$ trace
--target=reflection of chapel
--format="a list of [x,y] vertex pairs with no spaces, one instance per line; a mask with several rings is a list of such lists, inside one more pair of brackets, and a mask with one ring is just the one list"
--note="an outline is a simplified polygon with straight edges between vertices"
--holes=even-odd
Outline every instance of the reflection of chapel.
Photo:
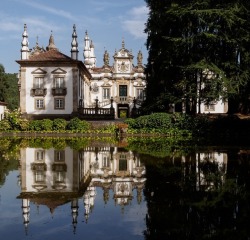
[[110,114],[112,109],[115,117],[129,117],[139,109],[144,98],[145,81],[144,68],[142,62],[143,56],[140,50],[137,55],[137,64],[134,66],[132,51],[126,50],[124,39],[120,50],[115,52],[113,56],[114,63],[111,66],[109,53],[105,50],[103,57],[103,65],[99,67],[96,66],[96,60],[93,43],[86,32],[84,40],[83,61],[78,59],[78,44],[75,24],[73,28],[71,47],[71,57],[67,56],[59,51],[55,43],[53,34],[51,33],[48,46],[45,48],[39,46],[38,41],[33,49],[29,49],[27,26],[24,24],[24,31],[22,37],[21,60],[16,61],[20,66],[19,76],[20,108],[22,114],[28,118],[40,118],[49,117],[54,118],[60,116],[65,118],[69,118],[80,114],[82,118],[90,113],[90,109],[98,108],[103,109],[99,114]]

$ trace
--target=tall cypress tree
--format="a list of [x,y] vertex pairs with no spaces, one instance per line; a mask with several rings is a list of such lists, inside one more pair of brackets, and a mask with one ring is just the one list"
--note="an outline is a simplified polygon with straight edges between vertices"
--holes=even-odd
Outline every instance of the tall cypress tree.
[[146,108],[155,111],[159,111],[168,109],[170,103],[179,104],[184,102],[188,103],[190,111],[195,111],[197,101],[209,103],[211,100],[228,99],[237,107],[232,110],[236,111],[240,105],[242,110],[247,107],[250,90],[249,77],[249,67],[250,60],[249,55],[249,33],[250,29],[249,24],[249,3],[243,0],[160,0],[146,0],[148,6],[150,10],[146,31],[148,35],[147,44],[149,55],[146,71],[148,84]]

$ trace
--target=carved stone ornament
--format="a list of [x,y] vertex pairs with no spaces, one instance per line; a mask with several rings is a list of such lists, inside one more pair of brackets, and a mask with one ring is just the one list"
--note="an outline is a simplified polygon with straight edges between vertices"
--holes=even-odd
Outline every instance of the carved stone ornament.
[[98,93],[99,91],[99,85],[98,87],[97,83],[95,83],[91,85],[91,91],[94,93]]
[[128,191],[128,188],[129,190],[128,184],[124,183],[122,183],[118,185],[118,189],[120,193],[121,191],[123,193]]
[[129,69],[129,63],[125,64],[127,63],[123,62],[120,64],[118,64],[118,70],[121,72],[127,72]]

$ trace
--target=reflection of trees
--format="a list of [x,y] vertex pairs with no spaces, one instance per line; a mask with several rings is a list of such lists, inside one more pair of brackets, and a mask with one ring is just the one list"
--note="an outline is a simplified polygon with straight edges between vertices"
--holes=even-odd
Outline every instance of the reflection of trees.
[[[250,223],[250,203],[249,192],[250,180],[249,176],[250,170],[250,161],[248,161],[246,156],[240,155],[240,159],[230,158],[228,165],[226,179],[224,183],[222,183],[220,170],[216,162],[210,161],[204,161],[199,167],[199,171],[197,171],[194,161],[191,156],[189,161],[184,163],[177,159],[173,162],[171,158],[163,160],[161,159],[155,160],[155,164],[152,164],[151,158],[143,157],[146,165],[146,176],[147,180],[145,188],[145,195],[148,206],[148,213],[146,217],[147,230],[145,232],[145,240],[158,239],[248,239],[250,236],[249,221]],[[196,189],[197,172],[203,172],[207,184],[213,182],[212,188],[203,187],[198,190]],[[235,153],[233,156],[238,157]]]
[[17,170],[18,166],[19,153],[18,148],[15,141],[13,142],[6,140],[0,140],[0,186],[4,184],[6,176],[8,175],[10,171]]

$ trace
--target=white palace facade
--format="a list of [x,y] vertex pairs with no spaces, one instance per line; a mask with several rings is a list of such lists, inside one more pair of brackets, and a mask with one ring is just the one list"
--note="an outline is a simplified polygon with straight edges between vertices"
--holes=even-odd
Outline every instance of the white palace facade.
[[40,47],[38,43],[30,50],[29,45],[27,27],[25,23],[22,38],[21,59],[16,61],[20,66],[19,74],[20,110],[23,116],[29,119],[54,118],[62,117],[68,119],[75,115],[83,118],[95,114],[106,116],[113,114],[113,118],[126,117],[130,117],[135,109],[139,109],[144,98],[144,92],[146,85],[144,72],[144,68],[142,62],[143,56],[140,50],[137,55],[137,65],[135,66],[133,62],[134,58],[132,52],[126,49],[124,39],[120,50],[115,52],[113,56],[114,62],[111,66],[109,62],[110,59],[108,51],[104,51],[103,64],[100,68],[96,66],[96,60],[93,43],[90,39],[87,32],[84,39],[83,61],[78,59],[78,44],[75,24],[73,28],[71,47],[71,57],[60,52],[56,47],[53,34],[51,34],[47,48]]

